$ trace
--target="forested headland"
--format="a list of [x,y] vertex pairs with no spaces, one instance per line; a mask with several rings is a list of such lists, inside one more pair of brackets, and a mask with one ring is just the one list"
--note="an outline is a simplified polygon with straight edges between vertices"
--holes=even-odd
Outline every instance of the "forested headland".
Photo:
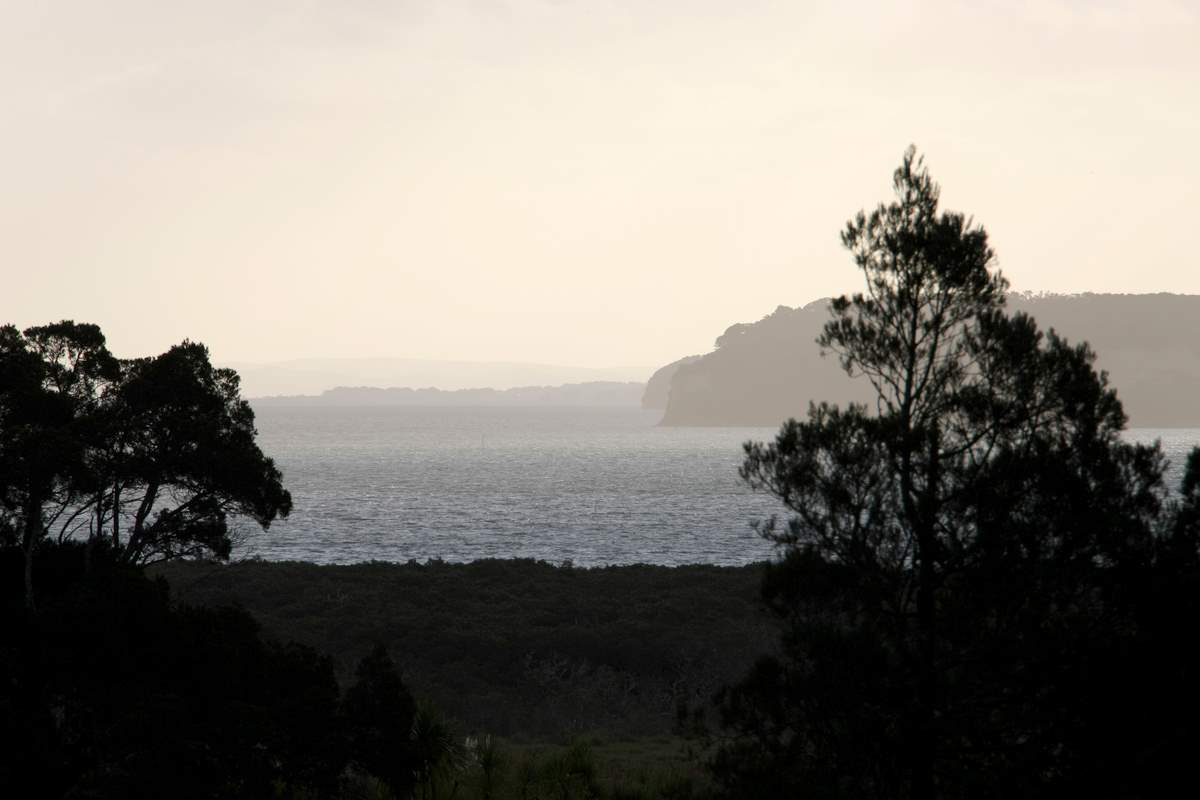
[[[828,319],[829,298],[796,307],[781,306],[758,321],[732,325],[716,339],[714,351],[679,364],[659,378],[658,407],[664,409],[663,425],[774,425],[786,417],[804,415],[809,402],[871,402],[874,396],[868,383],[849,378],[834,358],[823,358],[813,343]],[[1087,341],[1098,356],[1097,368],[1106,370],[1120,393],[1131,427],[1200,427],[1200,406],[1193,400],[1200,391],[1200,296],[1173,294],[1116,294],[1038,295],[1010,292],[1005,299],[1008,311],[1025,313],[1074,342]]]

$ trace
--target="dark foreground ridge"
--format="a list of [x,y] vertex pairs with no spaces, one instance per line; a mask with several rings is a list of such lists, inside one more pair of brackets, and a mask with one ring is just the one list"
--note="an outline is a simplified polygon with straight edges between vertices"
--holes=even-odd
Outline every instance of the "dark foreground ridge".
[[245,562],[227,565],[174,561],[153,570],[167,579],[180,602],[205,606],[240,604],[258,620],[271,639],[300,642],[332,657],[340,683],[347,683],[357,662],[376,644],[386,645],[416,696],[429,698],[464,730],[512,737],[557,740],[585,732],[619,736],[665,735],[673,731],[678,705],[705,702],[722,686],[742,676],[760,653],[772,649],[778,636],[778,625],[757,600],[762,566],[633,566],[581,569],[525,560],[488,560],[462,564],[440,562],[396,564],[379,562],[345,566],[321,566],[300,562]]

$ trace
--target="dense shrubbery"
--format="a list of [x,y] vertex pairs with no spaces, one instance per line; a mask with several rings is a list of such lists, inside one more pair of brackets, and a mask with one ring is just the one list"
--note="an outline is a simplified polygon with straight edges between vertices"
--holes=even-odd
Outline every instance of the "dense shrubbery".
[[271,797],[284,784],[328,791],[337,784],[345,758],[337,711],[338,689],[329,660],[301,644],[280,645],[262,640],[256,622],[240,609],[172,607],[165,584],[147,579],[139,569],[122,564],[105,548],[68,545],[42,548],[35,566],[40,606],[35,618],[28,615],[23,603],[20,553],[14,547],[0,551],[6,650],[3,661],[3,785],[31,786],[29,796],[62,797]]
[[598,569],[563,568],[536,561],[329,565],[247,562],[229,565],[179,561],[154,568],[187,603],[244,605],[274,637],[303,642],[333,656],[336,673],[344,683],[352,677],[354,665],[377,641],[387,645],[416,694],[432,700],[468,732],[488,732],[508,737],[559,740],[586,733],[626,736],[664,735],[673,729],[678,704],[706,702],[719,687],[739,677],[760,653],[774,648],[778,625],[756,602],[761,568],[627,566]]
[[[15,548],[0,550],[5,644],[2,660],[0,785],[34,787],[26,797],[377,797],[548,798],[698,796],[697,774],[654,763],[680,757],[669,743],[633,774],[613,769],[582,740],[566,748],[506,744],[486,733],[463,736],[464,727],[443,717],[429,702],[415,703],[386,648],[380,645],[346,655],[341,692],[331,659],[306,644],[279,644],[264,635],[246,609],[228,604],[182,605],[173,601],[166,582],[118,560],[104,546],[63,545],[41,547],[36,565],[40,607],[33,618],[23,604],[21,552]],[[472,565],[365,566],[375,574],[364,582],[379,588],[380,575],[401,571],[430,574],[449,594],[429,591],[427,601],[456,595]],[[436,650],[436,658],[465,669],[477,648],[490,646],[461,632]],[[546,579],[569,571],[544,565],[486,564],[493,588],[530,569]],[[464,699],[489,715],[493,701],[510,709],[520,702],[500,683]],[[628,659],[655,656],[647,667],[669,663],[668,655],[647,641]],[[212,567],[181,563],[172,569],[202,582]],[[296,565],[247,564],[239,569],[288,574]],[[476,667],[467,686],[485,684],[494,659]],[[359,628],[372,610],[358,607]],[[450,658],[448,648],[467,642],[463,651]],[[555,703],[522,695],[530,705]],[[284,582],[283,589],[300,592],[300,584]],[[523,580],[509,583],[514,590],[531,586]],[[338,569],[310,567],[317,574]]]

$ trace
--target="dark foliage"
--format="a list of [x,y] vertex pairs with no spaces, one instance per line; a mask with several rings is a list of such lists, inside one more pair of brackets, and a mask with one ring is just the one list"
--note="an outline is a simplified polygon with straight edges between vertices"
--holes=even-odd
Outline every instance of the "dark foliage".
[[354,665],[380,642],[387,645],[413,692],[436,703],[466,733],[488,732],[510,737],[558,740],[593,732],[617,736],[667,735],[673,731],[678,704],[699,702],[745,671],[758,653],[771,649],[779,628],[755,601],[759,567],[641,566],[581,569],[520,560],[466,563],[375,563],[340,566],[254,562],[220,564],[177,561],[154,567],[185,602],[208,605],[242,603],[273,637],[301,641],[331,655],[343,686],[355,680]]
[[158,357],[121,361],[113,357],[98,326],[67,321],[18,332],[13,326],[0,327],[0,541],[22,548],[27,607],[36,606],[31,567],[37,549],[44,540],[101,542],[126,562],[143,564],[186,555],[228,558],[232,544],[228,518],[235,513],[264,527],[290,511],[291,499],[274,464],[256,446],[253,410],[240,398],[238,377],[234,371],[214,368],[203,345],[184,341]]
[[354,682],[348,689],[342,701],[354,762],[366,771],[379,777],[397,797],[407,796],[412,790],[420,765],[411,737],[417,710],[415,701],[405,686],[394,663],[382,645],[377,645],[357,666]]
[[780,655],[762,660],[744,681],[723,693],[719,712],[729,738],[713,766],[731,796],[912,797],[1152,796],[1185,766],[1179,755],[1196,745],[1196,659],[1187,635],[1195,605],[1194,476],[1189,472],[1182,506],[1168,499],[1161,450],[1123,442],[1124,410],[1088,348],[1039,331],[1030,317],[1003,314],[1005,281],[993,271],[986,234],[959,214],[937,212],[938,190],[911,149],[895,175],[896,202],[851,220],[842,238],[867,278],[866,292],[831,302],[832,319],[818,341],[872,387],[873,408],[814,406],[804,422],[787,421],[773,444],[748,443],[742,475],[753,486],[776,494],[791,515],[760,530],[788,553],[768,574],[763,593],[785,626]]
[[151,580],[104,548],[68,544],[42,547],[36,566],[41,598],[36,617],[29,618],[19,591],[21,560],[16,549],[0,550],[5,638],[3,661],[3,735],[0,785],[29,787],[24,797],[274,797],[281,786],[328,792],[335,788],[346,757],[337,709],[338,690],[329,660],[307,647],[264,642],[253,619],[241,609],[172,607],[164,582]]
[[186,341],[159,356],[127,362],[123,379],[113,396],[109,413],[113,429],[105,453],[117,496],[97,500],[98,505],[120,503],[120,494],[137,500],[126,542],[117,541],[117,529],[110,525],[115,544],[130,562],[146,563],[184,555],[229,556],[231,544],[227,517],[234,513],[266,527],[278,516],[286,516],[292,506],[290,496],[281,484],[281,473],[255,444],[254,414],[248,403],[240,398],[238,376],[231,370],[212,368],[204,346]]

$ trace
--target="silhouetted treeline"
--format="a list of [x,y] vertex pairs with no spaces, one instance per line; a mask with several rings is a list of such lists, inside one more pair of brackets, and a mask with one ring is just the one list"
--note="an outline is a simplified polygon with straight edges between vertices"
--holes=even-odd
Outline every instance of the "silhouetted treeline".
[[[620,768],[621,757],[577,739],[571,746],[511,745],[482,728],[445,718],[435,705],[413,696],[399,670],[416,648],[429,647],[420,663],[437,663],[446,673],[469,672],[457,686],[470,693],[455,707],[468,709],[465,718],[494,719],[494,705],[508,711],[561,703],[561,693],[546,685],[546,699],[511,691],[504,678],[488,674],[507,656],[501,625],[484,641],[482,627],[454,637],[461,620],[445,613],[412,614],[406,621],[429,627],[399,636],[399,649],[365,643],[371,634],[396,637],[398,616],[372,620],[367,609],[339,603],[337,624],[353,627],[354,655],[346,658],[339,683],[333,659],[313,647],[268,636],[240,605],[184,603],[170,593],[166,582],[122,561],[107,547],[69,543],[42,547],[35,565],[40,602],[35,617],[28,614],[21,589],[22,558],[18,548],[0,549],[0,622],[6,630],[0,663],[0,787],[21,787],[22,798],[273,798],[442,797],[502,799],[700,797],[707,782],[681,761],[677,746],[645,741],[651,752],[633,759],[638,768]],[[327,583],[292,608],[270,607],[278,617],[293,616],[296,630],[329,634],[318,617],[330,609],[323,590],[348,591],[350,603],[364,598],[351,587],[366,584],[366,596],[388,595],[397,585],[376,569]],[[195,588],[222,595],[269,582],[275,565],[245,564],[254,575],[214,576],[211,565],[180,565],[173,572]],[[586,692],[595,669],[553,673],[550,681],[577,681],[574,691]],[[305,595],[296,565],[281,565],[280,589]],[[559,708],[579,730],[589,726],[579,707]],[[435,589],[423,598],[426,613],[451,595]],[[602,728],[613,717],[588,708]],[[439,575],[457,591],[468,583]],[[516,592],[529,585],[519,579],[506,584]],[[268,604],[283,597],[267,591]],[[339,568],[310,567],[318,573]]]
[[291,498],[274,463],[257,448],[253,411],[240,396],[238,376],[231,370],[213,368],[204,345],[186,341],[153,358],[119,359],[108,350],[105,337],[97,325],[65,321],[19,330],[10,325],[0,326],[0,547],[18,547],[23,554],[25,603],[32,614],[37,604],[32,564],[44,543],[76,540],[109,547],[115,556],[131,564],[146,564],[177,557],[203,555],[228,558],[233,542],[228,518],[235,515],[264,527],[291,510]]
[[[98,326],[67,321],[25,329],[0,326],[0,625],[6,633],[0,652],[0,787],[22,787],[22,797],[122,798],[457,797],[644,797],[648,791],[690,798],[698,791],[694,777],[662,770],[614,785],[581,741],[560,752],[514,751],[483,728],[468,738],[431,703],[413,698],[381,637],[403,655],[428,642],[422,628],[450,636],[424,654],[440,675],[453,668],[475,680],[488,672],[509,676],[498,693],[470,698],[491,713],[486,722],[575,731],[603,729],[638,704],[658,730],[680,692],[708,692],[735,671],[703,664],[707,654],[661,646],[646,648],[635,638],[622,650],[577,631],[604,603],[586,604],[566,586],[554,586],[538,647],[517,636],[504,646],[496,634],[517,621],[482,608],[423,607],[404,621],[412,628],[358,631],[358,651],[339,677],[330,658],[304,643],[261,636],[257,621],[238,605],[182,605],[143,571],[147,565],[198,555],[227,560],[233,546],[235,515],[265,527],[292,507],[279,470],[257,447],[253,411],[240,394],[236,372],[212,367],[205,347],[187,341],[154,358],[118,359],[109,352]],[[653,609],[651,628],[663,634],[662,609]],[[353,632],[360,617],[338,619],[345,632]],[[486,629],[466,624],[470,614],[495,625]],[[455,597],[473,597],[474,588],[458,584]],[[329,611],[330,598],[321,595],[319,612]],[[427,596],[444,600],[439,582]],[[569,628],[557,614],[575,612]],[[587,690],[604,687],[598,703]]]

